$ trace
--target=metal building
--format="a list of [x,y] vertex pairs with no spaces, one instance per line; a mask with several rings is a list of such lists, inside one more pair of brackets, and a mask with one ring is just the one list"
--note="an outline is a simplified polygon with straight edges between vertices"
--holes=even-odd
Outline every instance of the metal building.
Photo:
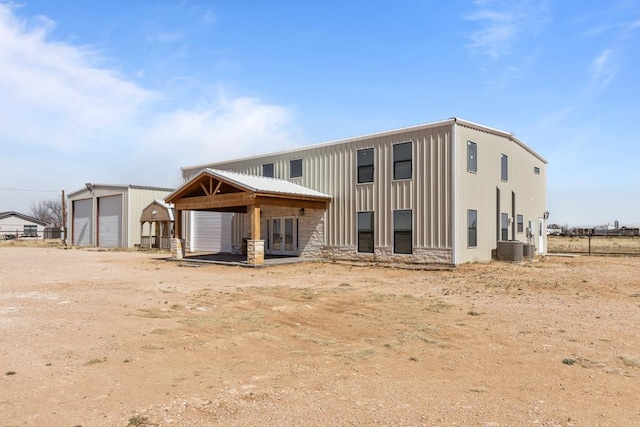
[[[456,264],[490,260],[500,241],[519,241],[534,245],[539,254],[546,253],[546,160],[510,133],[457,118],[242,159],[182,168],[184,184],[165,200],[175,204],[180,226],[176,233],[187,240],[196,239],[199,218],[193,211],[231,212],[231,247],[233,252],[240,252],[245,241],[263,241],[265,254],[276,254],[387,262]],[[325,203],[305,204],[305,198],[296,198],[297,191],[285,199],[280,191],[280,179],[329,197]],[[251,185],[251,177],[274,178],[260,183],[260,188]]]
[[156,199],[162,199],[170,193],[173,189],[130,185],[93,184],[88,182],[84,188],[69,194],[67,198],[68,216],[69,243],[74,246],[85,246],[109,248],[130,248],[140,244],[141,237],[140,216],[143,209]]

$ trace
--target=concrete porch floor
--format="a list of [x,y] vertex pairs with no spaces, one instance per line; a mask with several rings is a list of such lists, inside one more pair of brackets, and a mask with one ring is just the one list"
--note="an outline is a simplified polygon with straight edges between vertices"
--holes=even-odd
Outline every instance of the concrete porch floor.
[[199,263],[204,263],[226,265],[233,265],[247,267],[265,267],[278,265],[317,261],[313,258],[289,256],[285,256],[265,255],[264,264],[260,265],[252,265],[247,263],[246,255],[202,253],[196,254],[186,255],[180,262]]

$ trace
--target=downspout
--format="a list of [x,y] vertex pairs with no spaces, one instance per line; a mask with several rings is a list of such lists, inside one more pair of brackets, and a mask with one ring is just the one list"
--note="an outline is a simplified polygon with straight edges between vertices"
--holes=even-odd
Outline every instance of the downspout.
[[457,232],[456,198],[457,196],[456,179],[457,171],[456,166],[457,158],[456,149],[457,143],[456,134],[457,120],[454,116],[452,127],[451,171],[451,208],[451,263],[456,266],[457,262],[457,246],[456,242]]

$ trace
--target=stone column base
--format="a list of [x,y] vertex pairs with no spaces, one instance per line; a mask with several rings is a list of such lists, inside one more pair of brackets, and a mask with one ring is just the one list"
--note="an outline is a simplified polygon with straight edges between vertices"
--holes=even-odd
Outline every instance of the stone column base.
[[264,240],[247,240],[247,263],[251,265],[260,265],[264,264]]
[[185,253],[185,240],[183,239],[172,238],[171,241],[171,253],[172,259],[179,260],[180,260],[184,259]]

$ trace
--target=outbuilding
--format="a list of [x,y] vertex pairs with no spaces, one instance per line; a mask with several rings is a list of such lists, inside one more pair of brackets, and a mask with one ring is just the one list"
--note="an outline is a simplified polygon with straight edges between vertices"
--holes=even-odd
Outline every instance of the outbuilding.
[[[173,235],[174,217],[174,212],[173,207],[162,200],[156,199],[143,209],[140,219],[140,226],[141,240],[140,247],[149,249],[153,248],[160,249],[171,249],[171,242],[170,240]],[[145,226],[148,226],[148,234],[144,235]]]
[[43,233],[47,223],[36,218],[13,211],[6,212],[0,212],[0,238],[5,239],[28,238],[32,239],[39,238],[43,238]]
[[[258,156],[181,168],[185,183],[166,199],[176,207],[176,236],[186,240],[187,249],[204,215],[231,215],[231,248],[239,254],[244,242],[265,253],[298,256],[310,255],[324,258],[403,263],[440,263],[457,265],[461,263],[491,260],[501,242],[519,242],[540,254],[546,253],[546,233],[548,213],[546,205],[546,160],[511,133],[458,118],[451,119]],[[297,186],[282,191],[284,181]]]
[[86,183],[83,189],[68,194],[68,228],[71,245],[110,248],[130,248],[140,244],[141,239],[140,216],[143,209],[156,199],[162,199],[170,193],[173,189],[134,185],[119,185]]

